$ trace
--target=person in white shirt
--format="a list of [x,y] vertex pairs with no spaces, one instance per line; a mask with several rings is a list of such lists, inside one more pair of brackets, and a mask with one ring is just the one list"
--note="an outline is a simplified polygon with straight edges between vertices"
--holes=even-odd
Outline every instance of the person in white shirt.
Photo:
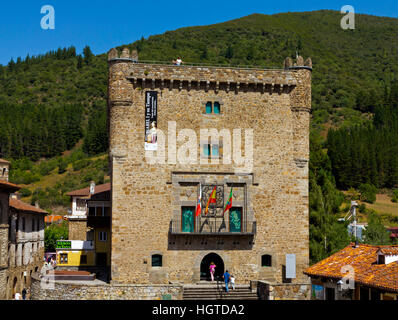
[[178,56],[177,60],[173,61],[175,65],[180,66],[183,62],[181,58],[179,57]]
[[230,280],[232,287],[233,290],[235,290],[235,277],[232,275],[231,274]]
[[20,293],[17,292],[15,295],[15,300],[21,300],[21,296]]

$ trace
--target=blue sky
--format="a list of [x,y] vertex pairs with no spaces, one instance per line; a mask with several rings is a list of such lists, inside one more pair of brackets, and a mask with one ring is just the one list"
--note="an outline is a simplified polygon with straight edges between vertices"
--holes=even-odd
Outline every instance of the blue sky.
[[[110,48],[123,44],[127,44],[141,38],[188,26],[207,25],[226,21],[255,13],[271,14],[283,12],[311,11],[323,9],[340,10],[343,5],[353,5],[356,13],[363,13],[381,16],[398,17],[398,1],[394,0],[371,1],[367,0],[357,1],[348,0],[340,1],[324,1],[288,0],[278,1],[256,0],[225,0],[175,1],[97,0],[45,0],[41,1],[35,0],[3,0],[0,6],[0,64],[7,64],[11,58],[24,57],[28,54],[35,55],[66,46],[75,45],[79,54],[85,45],[89,45],[95,54],[107,52]],[[44,15],[39,12],[44,5],[52,5],[55,10],[55,30],[43,30],[39,24]]]

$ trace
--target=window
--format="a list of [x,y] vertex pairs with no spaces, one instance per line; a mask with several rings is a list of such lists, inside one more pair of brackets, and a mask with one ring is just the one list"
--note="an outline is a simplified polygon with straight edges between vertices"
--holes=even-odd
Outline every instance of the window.
[[204,143],[202,148],[203,151],[202,156],[204,158],[209,158],[218,159],[221,157],[222,151],[222,146],[221,146],[218,144],[209,144]]
[[212,112],[212,102],[207,102],[206,105],[206,114],[211,114]]
[[104,216],[104,214],[103,207],[96,207],[96,216]]
[[68,262],[68,254],[60,254],[60,264],[67,264]]
[[87,264],[87,255],[81,255],[80,258],[80,264]]
[[89,216],[95,216],[95,209],[97,208],[93,207],[89,207]]
[[220,114],[220,103],[218,102],[214,102],[214,107],[213,111],[214,109],[214,114]]
[[204,144],[203,147],[203,154],[205,157],[209,157],[210,155],[211,145],[209,144]]
[[211,146],[211,152],[212,156],[217,157],[219,156],[219,145],[214,144],[214,145]]
[[76,202],[76,210],[79,211],[85,211],[86,209],[86,200],[82,199],[77,199]]
[[101,231],[98,233],[98,237],[99,241],[103,241],[103,242],[107,241],[107,232],[103,231]]
[[270,255],[262,255],[261,260],[261,266],[264,267],[271,267],[272,265],[272,256]]
[[181,226],[181,231],[184,232],[194,232],[195,220],[194,211],[195,213],[195,207],[182,207]]
[[217,101],[213,102],[211,101],[207,101],[205,107],[205,114],[220,114],[221,112],[221,106],[220,102]]
[[25,232],[25,223],[26,221],[24,216],[22,219],[22,231]]
[[154,255],[152,255],[152,267],[162,267],[162,255],[156,254]]
[[229,228],[230,232],[242,232],[242,208],[240,207],[232,207],[229,211]]

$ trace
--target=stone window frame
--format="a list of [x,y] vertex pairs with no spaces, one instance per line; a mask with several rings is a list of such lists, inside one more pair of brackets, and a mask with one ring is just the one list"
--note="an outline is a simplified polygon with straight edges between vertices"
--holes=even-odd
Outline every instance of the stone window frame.
[[[273,256],[270,254],[266,254],[268,253],[261,255],[261,267],[268,268],[272,268],[273,266]],[[264,263],[264,260],[262,260],[266,257],[269,257],[269,260],[270,264]],[[268,262],[267,259],[266,262]]]
[[[228,199],[231,185],[242,184],[244,188],[244,197],[243,201],[233,201],[233,207],[242,207],[242,215],[245,215],[245,221],[254,223],[255,219],[251,198],[250,186],[252,187],[256,185],[255,183],[253,174],[243,176],[236,174],[233,172],[171,172],[171,183],[173,186],[173,193],[172,208],[173,212],[171,216],[171,220],[176,221],[181,218],[181,206],[196,206],[197,202],[197,196],[195,201],[182,201],[180,198],[180,194],[184,184],[188,183],[191,184],[196,184],[199,192],[199,185],[211,184],[213,182],[206,179],[205,175],[224,175],[224,178],[215,184],[224,184],[224,199]],[[183,177],[187,175],[190,176],[194,175],[198,177]],[[259,263],[261,266],[261,257]]]
[[[200,158],[203,159],[209,159],[207,160],[216,159],[223,159],[223,141],[221,140],[219,140],[217,144],[211,144],[211,139],[210,139],[208,140],[204,140],[200,141],[200,146],[199,144],[200,152]],[[210,146],[210,153],[209,155],[205,155],[204,152],[204,146],[207,146],[205,145]],[[216,145],[218,146],[218,155],[213,155],[213,146]],[[210,144],[209,141],[209,140],[210,140]]]
[[[202,100],[201,103],[202,114],[205,116],[210,117],[217,117],[222,116],[225,114],[224,109],[224,104],[223,99],[217,96],[209,96],[207,100]],[[218,114],[214,113],[214,104],[215,102],[219,103],[220,111]],[[212,106],[212,111],[211,113],[207,113],[206,111],[206,107],[208,102],[211,102]]]
[[[148,265],[150,271],[151,270],[158,270],[164,268],[165,268],[166,264],[166,257],[162,251],[156,250],[154,250],[149,253]],[[161,266],[153,266],[152,263],[152,257],[157,255],[160,256],[161,256]]]

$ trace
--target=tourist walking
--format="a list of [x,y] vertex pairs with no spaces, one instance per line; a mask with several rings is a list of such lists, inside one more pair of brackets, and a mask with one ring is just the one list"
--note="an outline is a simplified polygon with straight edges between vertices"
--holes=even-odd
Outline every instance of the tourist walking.
[[209,269],[210,269],[211,281],[214,282],[214,277],[216,265],[215,266],[214,262],[211,262]]
[[230,280],[232,287],[233,290],[235,290],[235,277],[232,275],[231,274]]
[[229,292],[228,287],[228,283],[230,280],[230,273],[229,275],[228,271],[227,269],[223,276],[225,283],[226,292]]

